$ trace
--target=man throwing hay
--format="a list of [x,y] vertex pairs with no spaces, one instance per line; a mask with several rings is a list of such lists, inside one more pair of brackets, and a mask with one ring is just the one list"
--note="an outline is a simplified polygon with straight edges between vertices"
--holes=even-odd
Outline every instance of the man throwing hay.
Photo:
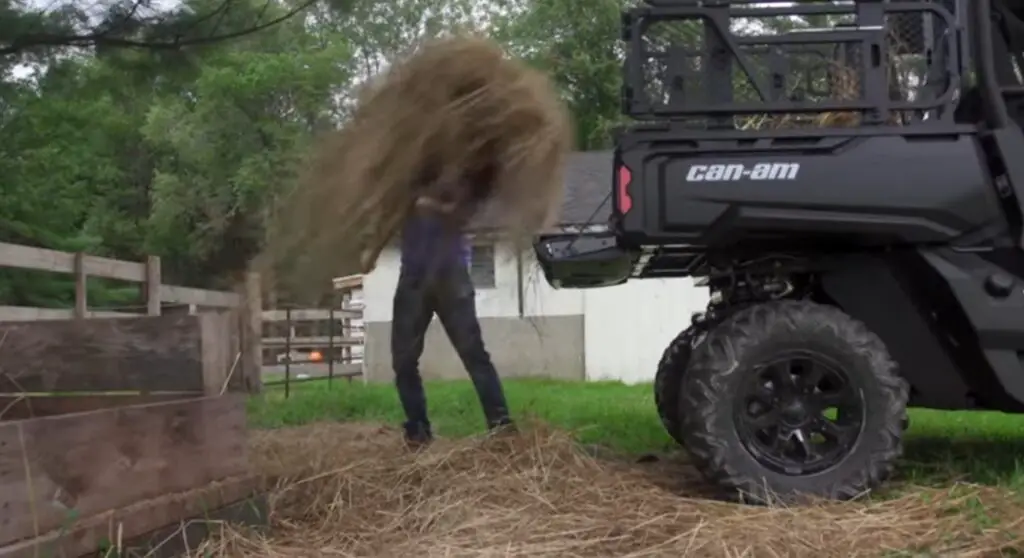
[[357,261],[364,273],[372,269],[383,247],[397,235],[402,251],[401,277],[395,295],[391,346],[399,396],[407,417],[406,436],[410,442],[428,442],[432,435],[418,363],[429,323],[436,313],[475,385],[489,429],[511,424],[501,383],[483,343],[465,257],[464,226],[483,207],[495,211],[488,223],[521,246],[547,224],[562,200],[564,160],[572,145],[572,127],[565,105],[547,76],[508,56],[491,40],[475,37],[455,37],[425,43],[366,86],[344,127],[322,138],[304,176],[276,216],[263,261],[274,269],[278,280],[292,298],[316,298],[334,276],[353,272]]

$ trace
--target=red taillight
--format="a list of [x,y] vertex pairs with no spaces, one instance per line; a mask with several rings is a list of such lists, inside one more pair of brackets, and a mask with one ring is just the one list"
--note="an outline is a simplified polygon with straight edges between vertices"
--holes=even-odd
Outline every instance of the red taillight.
[[629,192],[629,187],[631,180],[631,171],[625,166],[618,167],[617,186],[617,194],[618,206],[620,213],[624,214],[630,211],[632,204],[632,199]]

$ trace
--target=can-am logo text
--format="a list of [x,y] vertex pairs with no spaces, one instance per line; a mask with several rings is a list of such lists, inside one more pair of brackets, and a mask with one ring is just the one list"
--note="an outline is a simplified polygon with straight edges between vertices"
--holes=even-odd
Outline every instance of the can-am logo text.
[[795,180],[800,170],[800,163],[758,163],[748,167],[742,164],[692,164],[686,176],[686,182],[706,182],[752,180]]

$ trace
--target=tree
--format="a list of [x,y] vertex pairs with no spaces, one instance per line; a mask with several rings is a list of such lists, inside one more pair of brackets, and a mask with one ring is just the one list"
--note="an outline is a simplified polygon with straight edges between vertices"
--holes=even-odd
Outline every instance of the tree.
[[[335,125],[339,92],[348,89],[349,50],[344,37],[321,33],[302,18],[287,18],[274,27],[227,42],[198,46],[181,51],[122,48],[75,52],[55,51],[42,55],[30,79],[16,79],[9,71],[0,74],[0,171],[5,180],[0,181],[0,240],[140,260],[147,252],[165,256],[168,279],[198,286],[217,283],[249,257],[263,239],[261,210],[275,193],[290,185],[304,146],[315,128]],[[7,304],[63,304],[72,292],[69,285],[7,270],[0,277],[0,295]],[[224,15],[223,28],[238,28],[257,18],[276,20],[294,10],[286,4],[250,4],[247,12],[238,3],[234,12]],[[200,11],[200,0],[194,0],[193,10]]]
[[142,133],[156,155],[151,210],[147,225],[147,249],[164,256],[170,272],[191,283],[217,277],[226,278],[241,270],[262,246],[267,213],[277,196],[291,186],[315,130],[333,127],[337,86],[348,82],[350,44],[342,37],[316,37],[306,32],[304,24],[297,20],[206,56],[194,81],[152,103]]
[[609,147],[611,129],[623,122],[620,112],[621,70],[624,54],[619,42],[621,13],[626,4],[624,0],[593,0],[587,3],[585,18],[580,15],[580,3],[568,0],[517,0],[509,5],[504,16],[496,22],[495,36],[507,44],[510,52],[527,60],[539,68],[549,72],[562,89],[577,124],[577,143],[583,150]]
[[269,9],[276,4],[273,0],[265,0],[264,8],[253,13],[252,6],[247,0],[219,0],[214,3],[186,2],[170,9],[162,9],[153,0],[100,0],[92,2],[77,0],[41,4],[20,0],[0,0],[0,55],[21,57],[30,56],[56,48],[69,47],[94,47],[98,49],[121,47],[176,50],[188,46],[206,45],[238,38],[264,30],[292,18],[313,4],[316,0],[304,0],[281,13]]
[[[45,246],[58,249],[107,254],[132,245],[132,235],[138,236],[128,216],[108,214],[106,200],[120,199],[123,205],[132,204],[132,197],[122,188],[134,168],[123,163],[131,153],[128,146],[138,143],[128,104],[120,103],[115,96],[82,94],[95,88],[104,77],[96,75],[94,67],[71,59],[54,63],[37,83],[7,82],[4,97],[5,107],[2,128],[4,142],[0,143],[0,172],[4,178],[0,183],[0,236],[4,241]],[[72,292],[70,281],[56,275],[6,270],[0,278],[0,293],[8,303],[39,305],[49,300],[61,301],[69,298]],[[95,223],[116,223],[118,227],[104,230]]]

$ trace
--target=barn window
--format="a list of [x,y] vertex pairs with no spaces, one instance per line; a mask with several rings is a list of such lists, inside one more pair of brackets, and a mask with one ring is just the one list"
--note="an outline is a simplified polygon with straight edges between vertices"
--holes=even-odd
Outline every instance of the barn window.
[[473,286],[479,288],[494,288],[496,285],[495,270],[495,250],[493,244],[472,244],[470,252],[469,271]]

